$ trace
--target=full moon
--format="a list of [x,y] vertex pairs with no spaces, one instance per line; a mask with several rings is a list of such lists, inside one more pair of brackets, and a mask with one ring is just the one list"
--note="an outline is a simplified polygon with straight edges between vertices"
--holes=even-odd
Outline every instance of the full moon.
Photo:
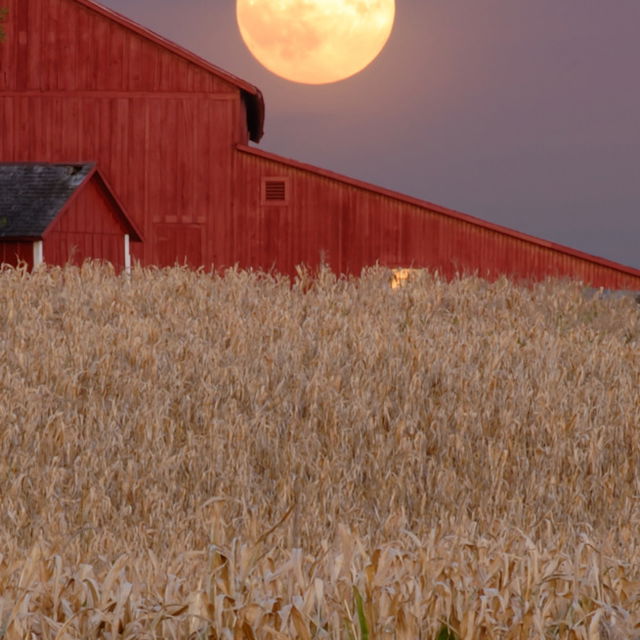
[[395,15],[395,0],[237,0],[237,19],[241,35],[249,50],[260,63],[272,72],[291,81],[309,84],[322,84],[340,81],[356,74],[369,65],[383,49],[392,31]]

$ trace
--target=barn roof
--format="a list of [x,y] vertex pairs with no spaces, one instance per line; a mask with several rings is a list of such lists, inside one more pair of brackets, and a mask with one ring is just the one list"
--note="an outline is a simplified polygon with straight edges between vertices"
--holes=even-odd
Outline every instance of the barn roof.
[[260,141],[264,134],[265,105],[262,93],[257,87],[226,71],[214,65],[190,51],[165,38],[119,13],[100,4],[94,0],[72,0],[117,23],[171,52],[192,63],[204,70],[224,80],[240,89],[247,108],[247,124],[251,140],[256,143]]
[[428,211],[461,221],[542,247],[565,254],[636,277],[640,277],[640,270],[563,245],[533,236],[463,213],[391,190],[308,164],[304,163],[269,152],[245,145],[236,145],[238,151],[332,180],[418,207]]
[[129,229],[133,240],[141,240],[140,234],[103,178],[98,174],[95,163],[61,164],[37,163],[0,163],[0,238],[42,238],[54,220],[66,207],[79,190],[95,175],[99,178],[109,195],[116,209]]

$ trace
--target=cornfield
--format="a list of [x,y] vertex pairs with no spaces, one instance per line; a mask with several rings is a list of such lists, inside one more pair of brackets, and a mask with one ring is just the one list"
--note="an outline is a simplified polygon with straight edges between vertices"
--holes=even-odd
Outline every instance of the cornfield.
[[586,293],[582,285],[561,280],[516,287],[505,278],[492,283],[472,277],[446,282],[427,272],[415,273],[394,290],[387,270],[373,269],[358,279],[340,279],[324,269],[313,275],[301,271],[296,281],[233,269],[216,276],[182,269],[134,270],[127,276],[115,276],[108,266],[89,264],[34,272],[5,268],[0,278],[0,638],[91,639],[141,638],[415,640],[558,638],[626,640],[640,637],[640,307],[630,298]]

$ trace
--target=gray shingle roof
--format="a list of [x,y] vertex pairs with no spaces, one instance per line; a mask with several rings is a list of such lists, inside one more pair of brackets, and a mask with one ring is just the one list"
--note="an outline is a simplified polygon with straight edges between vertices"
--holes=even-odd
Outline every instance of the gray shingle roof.
[[73,194],[93,171],[95,164],[66,164],[22,163],[18,164],[0,163],[0,238],[40,237],[62,209]]

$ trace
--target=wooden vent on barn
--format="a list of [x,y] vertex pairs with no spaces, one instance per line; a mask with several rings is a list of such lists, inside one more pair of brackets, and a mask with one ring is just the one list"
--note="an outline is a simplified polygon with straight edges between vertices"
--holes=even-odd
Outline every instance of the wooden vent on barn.
[[263,202],[266,204],[286,204],[288,200],[288,180],[285,178],[266,178],[263,183]]

